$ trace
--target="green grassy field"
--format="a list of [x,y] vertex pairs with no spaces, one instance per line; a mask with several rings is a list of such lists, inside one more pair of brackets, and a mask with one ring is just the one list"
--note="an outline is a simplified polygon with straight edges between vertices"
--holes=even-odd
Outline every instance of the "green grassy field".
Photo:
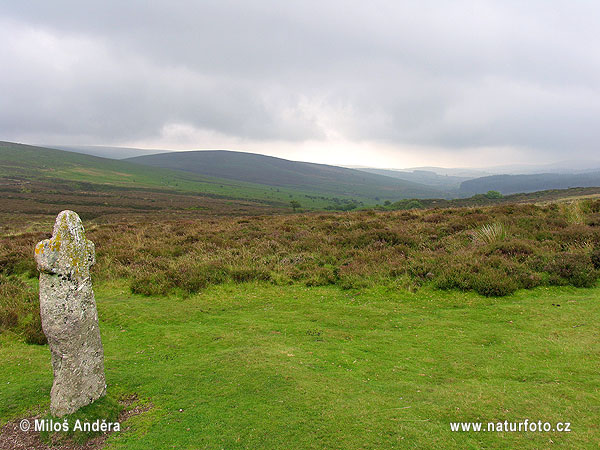
[[[600,288],[542,287],[496,300],[472,294],[422,289],[416,293],[378,288],[345,291],[335,287],[276,286],[257,283],[216,285],[192,297],[144,297],[131,294],[126,284],[114,281],[98,284],[96,293],[104,345],[109,393],[136,393],[142,400],[153,404],[153,409],[126,422],[132,429],[109,437],[108,448],[115,449],[218,449],[389,449],[393,448],[494,449],[591,449],[600,446],[599,414],[600,394],[598,382],[600,345],[596,320],[600,313]],[[52,378],[49,348],[24,344],[18,336],[5,332],[0,338],[0,422],[47,409]],[[450,421],[523,421],[571,422],[571,433],[466,433],[450,431]]]

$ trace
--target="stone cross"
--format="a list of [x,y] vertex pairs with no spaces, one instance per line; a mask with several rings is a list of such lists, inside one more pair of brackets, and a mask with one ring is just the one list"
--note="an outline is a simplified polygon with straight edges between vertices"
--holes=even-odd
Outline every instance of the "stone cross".
[[93,243],[85,237],[85,232],[80,218],[75,212],[67,210],[59,213],[54,226],[52,238],[39,242],[35,248],[35,257],[40,275],[39,285],[42,328],[47,338],[51,352],[54,380],[51,392],[50,412],[58,418],[71,413],[105,395],[106,391],[102,345],[95,300],[90,277],[90,266],[95,263],[95,248]]

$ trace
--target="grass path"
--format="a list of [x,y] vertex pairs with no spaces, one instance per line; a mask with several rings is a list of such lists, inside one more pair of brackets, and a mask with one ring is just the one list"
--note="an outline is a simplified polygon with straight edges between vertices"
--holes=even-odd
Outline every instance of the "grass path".
[[[359,293],[331,287],[312,288],[249,284],[217,286],[191,298],[148,298],[130,295],[124,285],[104,285],[96,289],[105,353],[109,391],[135,392],[155,405],[149,412],[129,420],[133,430],[109,438],[110,449],[391,449],[507,449],[591,449],[600,447],[600,330],[600,289],[540,288],[496,300],[469,294],[421,290],[417,294],[370,290]],[[52,381],[48,347],[28,346],[9,336],[0,336],[0,424],[27,411],[46,409]],[[450,421],[520,421],[524,419],[571,423],[572,433],[450,433]]]

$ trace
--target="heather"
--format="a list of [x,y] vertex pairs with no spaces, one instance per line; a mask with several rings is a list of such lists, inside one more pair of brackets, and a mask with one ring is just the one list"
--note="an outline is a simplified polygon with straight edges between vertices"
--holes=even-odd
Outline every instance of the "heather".
[[[579,200],[545,205],[526,204],[401,211],[362,211],[343,213],[309,213],[290,215],[231,217],[210,217],[178,220],[162,219],[159,214],[146,216],[142,220],[111,223],[87,223],[88,235],[97,245],[97,265],[92,269],[95,282],[124,280],[132,293],[146,295],[193,295],[212,285],[258,281],[277,285],[300,284],[307,286],[336,285],[343,289],[362,289],[379,285],[400,290],[415,291],[425,286],[446,290],[473,291],[485,296],[502,297],[518,290],[546,286],[592,287],[597,282],[600,264],[600,200]],[[35,280],[37,273],[31,251],[36,242],[49,235],[41,231],[2,237],[0,251],[2,286],[0,293],[0,328],[24,329],[37,326]],[[32,341],[44,341],[29,331]]]

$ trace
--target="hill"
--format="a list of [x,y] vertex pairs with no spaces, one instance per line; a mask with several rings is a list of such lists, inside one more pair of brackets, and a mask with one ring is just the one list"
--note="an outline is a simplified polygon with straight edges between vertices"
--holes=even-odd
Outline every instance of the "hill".
[[179,170],[234,180],[264,184],[271,186],[299,189],[367,199],[374,201],[409,198],[448,197],[445,192],[423,184],[336,166],[293,161],[259,154],[218,150],[194,151],[176,152],[128,158],[127,161],[150,166]]
[[290,211],[290,200],[301,202],[302,209],[334,209],[351,204],[358,204],[369,199],[340,198],[289,189],[199,175],[193,173],[140,165],[125,161],[109,159],[65,151],[0,141],[0,191],[3,197],[0,213],[21,212],[36,215],[55,214],[61,209],[74,208],[86,218],[108,215],[136,214],[160,210],[166,215],[174,213],[180,216],[193,213],[220,214],[251,214]]
[[554,189],[566,189],[576,187],[595,187],[600,186],[600,171],[595,172],[574,174],[559,174],[549,173],[525,175],[495,175],[478,178],[462,182],[460,186],[460,192],[464,195],[471,195],[484,193],[491,190],[498,191],[504,194],[523,193]]
[[358,170],[413,182],[422,184],[442,190],[452,194],[458,194],[458,190],[462,182],[472,178],[472,177],[445,175],[440,175],[433,171],[427,170],[420,170],[416,169],[412,170],[399,170],[389,169],[367,168],[359,168]]
[[237,198],[276,201],[279,196],[281,202],[288,202],[284,196],[269,193],[269,187],[257,184],[230,181],[214,177],[202,176],[186,172],[152,167],[145,167],[130,162],[99,157],[72,152],[0,141],[0,177],[28,180],[41,180],[53,182],[66,182],[87,183],[100,190],[129,189],[148,189],[169,192],[177,191],[221,196],[227,198]]
[[76,209],[84,218],[111,217],[127,218],[160,211],[163,216],[194,217],[201,215],[247,215],[292,212],[291,201],[298,202],[302,210],[348,210],[378,203],[378,195],[396,201],[405,195],[410,196],[414,191],[399,192],[394,179],[387,185],[395,188],[381,192],[376,184],[370,184],[371,191],[357,189],[357,195],[347,195],[331,183],[303,188],[269,185],[208,176],[189,172],[142,165],[127,161],[110,159],[59,150],[0,141],[0,192],[3,198],[0,208],[0,215],[18,212],[30,215],[32,221],[54,214],[63,209]]
[[144,149],[124,147],[98,146],[84,146],[80,145],[76,146],[70,145],[45,145],[42,147],[56,149],[73,152],[106,158],[115,159],[122,159],[145,155],[156,154],[166,152],[170,150],[148,149]]

